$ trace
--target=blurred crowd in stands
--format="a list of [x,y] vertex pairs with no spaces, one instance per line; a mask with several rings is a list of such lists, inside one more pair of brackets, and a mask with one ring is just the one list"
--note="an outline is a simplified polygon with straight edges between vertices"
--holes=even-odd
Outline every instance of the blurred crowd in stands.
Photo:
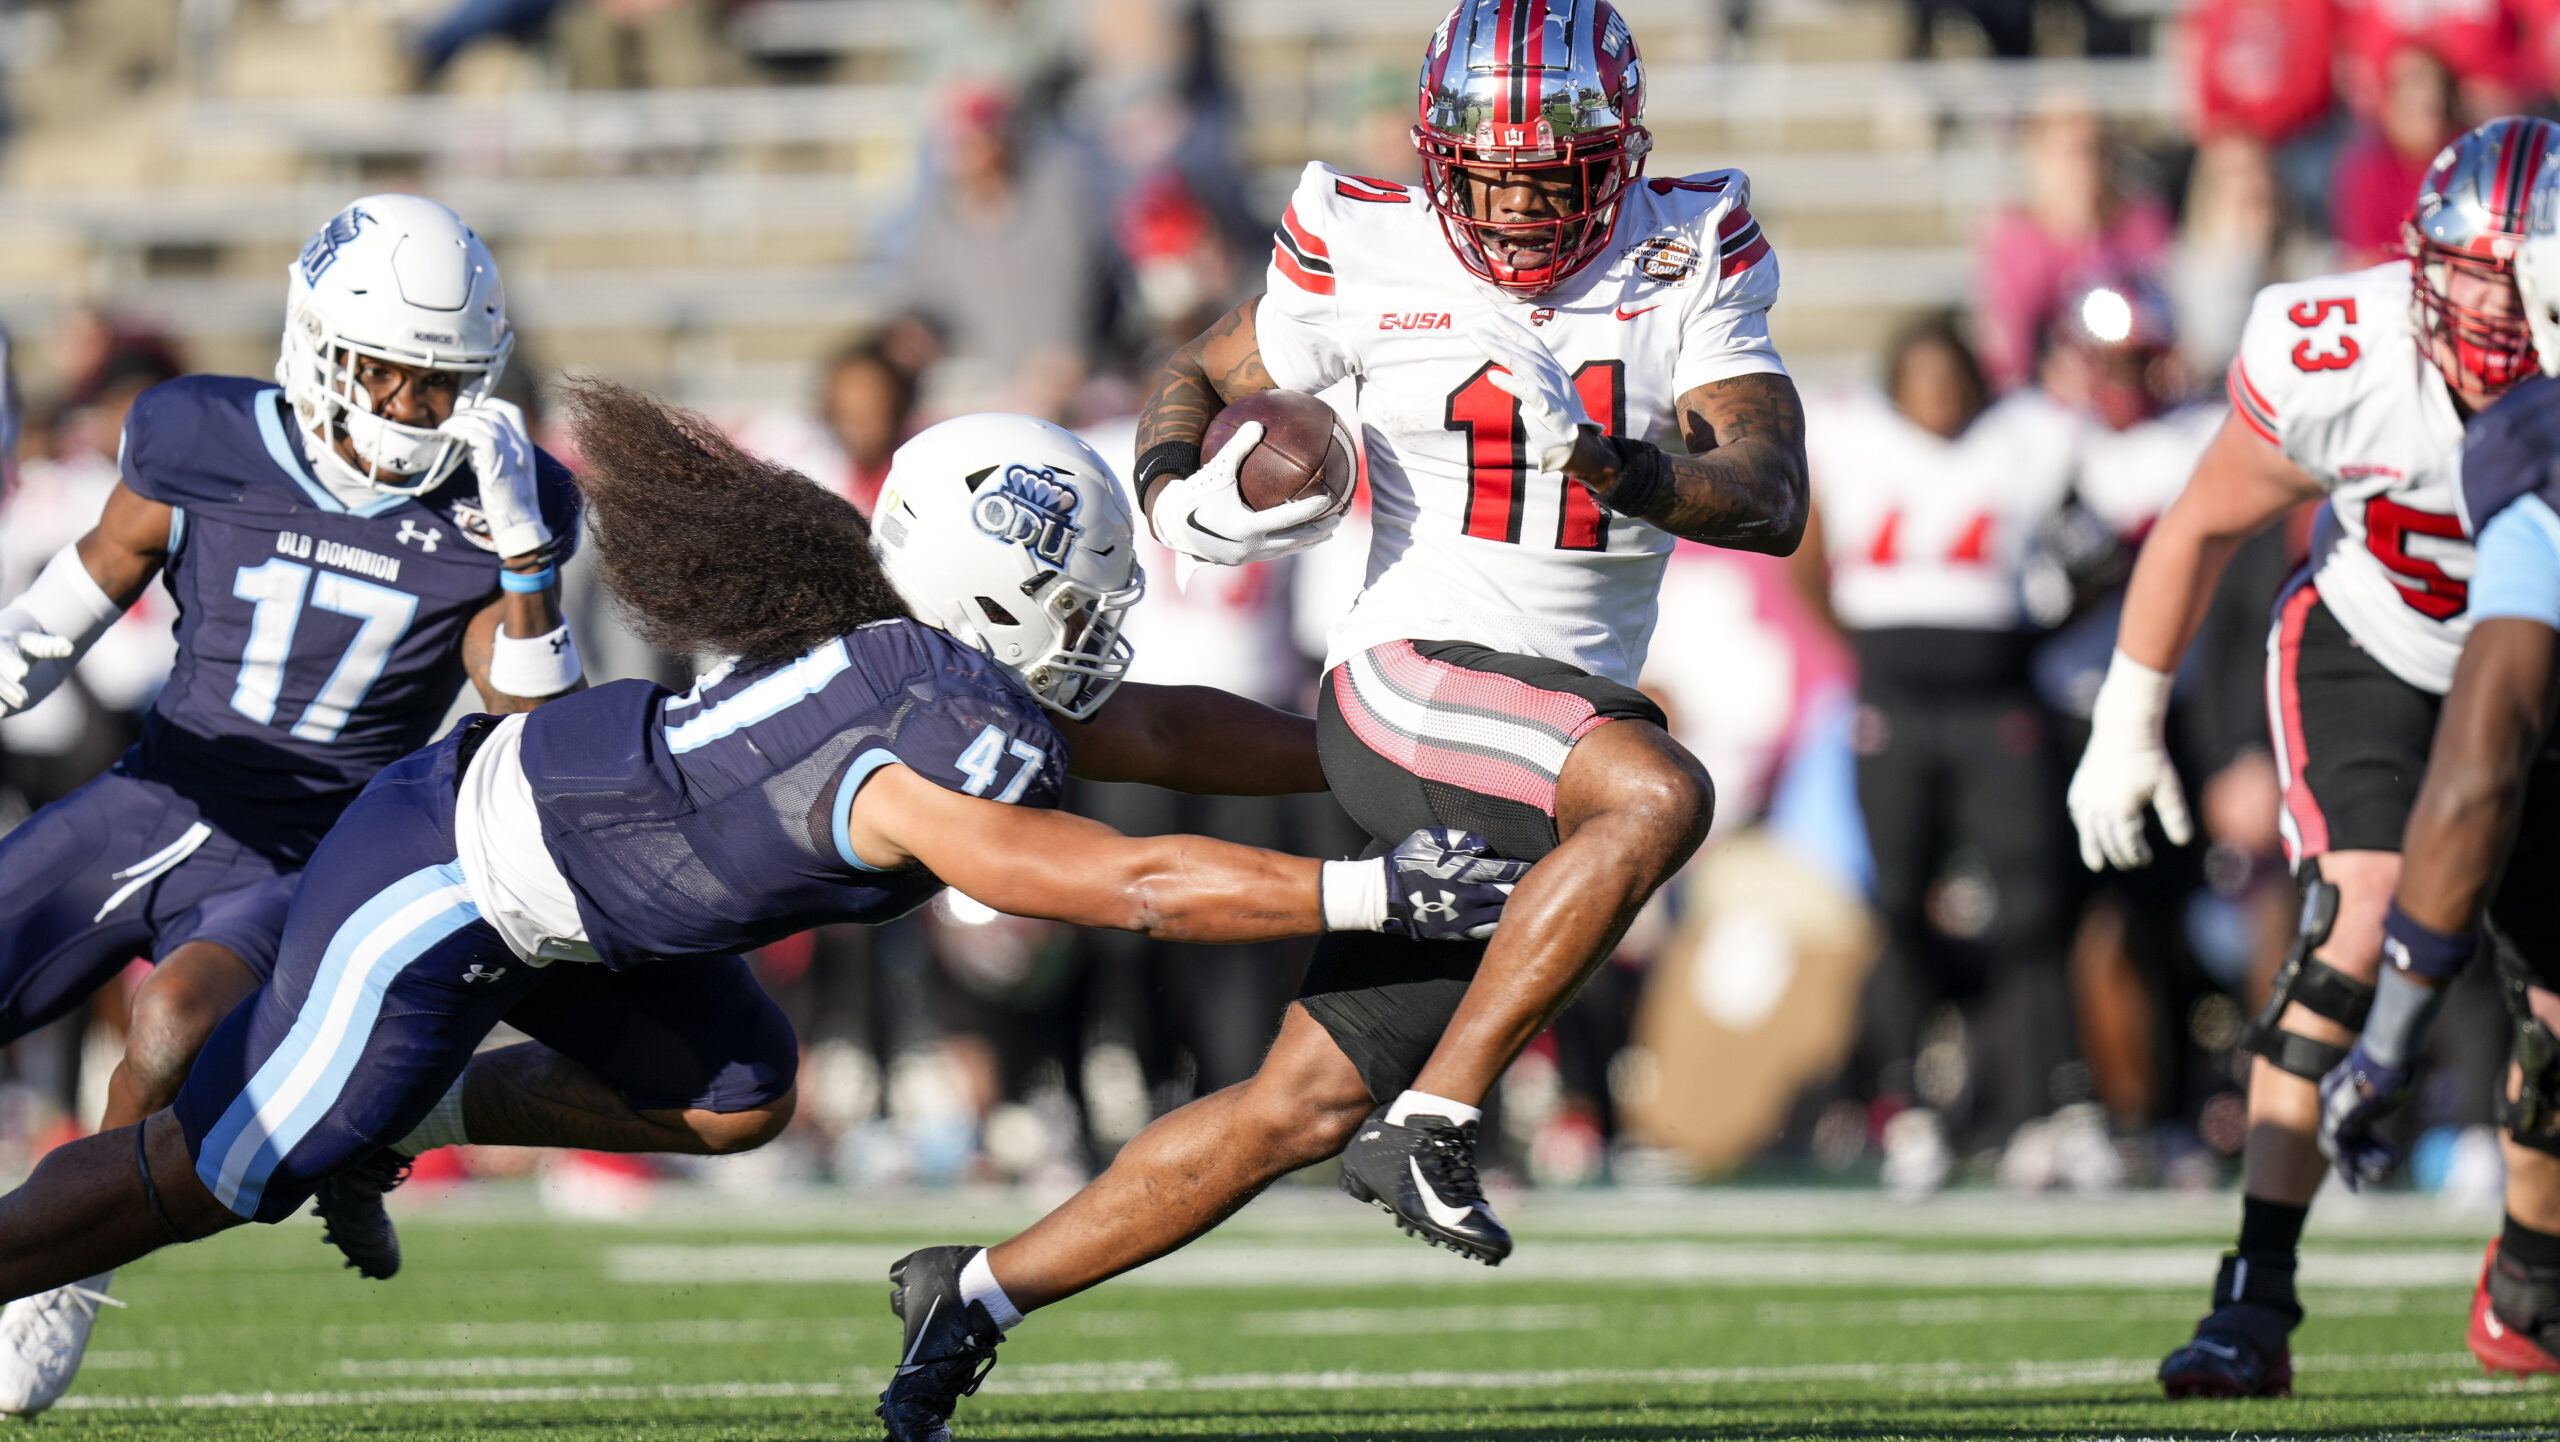
[[[1645,681],[1718,778],[1720,812],[1702,873],[1756,844],[1783,852],[1803,892],[1874,924],[1836,999],[1848,1039],[1795,1068],[1774,1130],[1724,1162],[1676,1151],[1631,1114],[1722,1105],[1717,1095],[1660,1096],[1678,1026],[1645,1015],[1672,964],[1727,1032],[1748,1033],[1813,973],[1718,980],[1761,953],[1692,886],[1671,888],[1496,1098],[1507,1174],[1544,1183],[1663,1179],[1746,1162],[1759,1175],[1874,1179],[1907,1194],[1965,1181],[2029,1189],[2222,1184],[2243,1141],[2241,1036],[2294,929],[2261,689],[2267,606],[2303,549],[2307,514],[2258,539],[2234,568],[2181,683],[2173,736],[2203,834],[2142,873],[2094,877],[2078,864],[2062,802],[2134,552],[2223,418],[2222,381],[2254,291],[2271,281],[2387,261],[2425,164],[2460,128],[2494,113],[2553,108],[2560,7],[2545,0],[2199,0],[2176,26],[2193,104],[2184,136],[2128,138],[2065,94],[2020,120],[2017,201],[1982,217],[1971,306],[1909,319],[1863,384],[1806,383],[1818,525],[1789,563],[1682,546]],[[926,179],[898,229],[893,320],[842,341],[808,395],[718,416],[744,443],[868,508],[900,438],[943,415],[998,408],[1059,418],[1125,465],[1139,405],[1163,356],[1261,285],[1269,241],[1208,7],[972,0],[945,7],[919,62],[936,85]],[[807,1045],[800,1118],[786,1143],[724,1167],[867,1182],[1019,1181],[1063,1191],[1160,1111],[1250,1073],[1312,947],[1198,948],[1003,917],[953,894],[893,927],[818,931],[755,958]],[[1309,710],[1326,628],[1361,584],[1367,531],[1358,516],[1333,543],[1289,562],[1174,584],[1169,555],[1149,542],[1150,595],[1132,618],[1140,679],[1202,683]],[[53,393],[30,396],[0,525],[0,595],[87,527],[112,481],[122,410],[187,359],[149,327],[84,314]],[[685,85],[737,79],[712,0],[465,0],[414,39],[421,86],[482,35],[545,38],[576,85]],[[155,591],[54,702],[0,727],[0,825],[70,789],[117,755],[169,658],[167,601]],[[2423,1186],[2495,1191],[2485,1075],[2502,1025],[2486,992],[2460,997],[2409,1122]],[[1070,805],[1131,832],[1194,831],[1329,856],[1363,844],[1329,798],[1201,801],[1135,787],[1083,787]],[[0,1145],[29,1147],[91,1115],[120,1027],[113,997],[8,1053]],[[1914,45],[1960,22],[2001,57],[2068,48],[2031,22],[2063,16],[2075,45],[2104,54],[2131,43],[2105,8],[1922,0]],[[649,654],[573,572],[590,674],[682,681],[698,659]],[[1343,167],[1394,179],[1416,170],[1398,124],[1382,123]],[[509,393],[540,415],[539,334],[508,373]]]

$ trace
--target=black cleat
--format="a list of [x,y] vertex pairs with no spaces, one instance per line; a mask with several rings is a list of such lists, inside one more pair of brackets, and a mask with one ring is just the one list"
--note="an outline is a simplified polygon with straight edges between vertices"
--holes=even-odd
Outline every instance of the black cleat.
[[398,1236],[382,1199],[407,1180],[416,1159],[384,1146],[363,1159],[322,1180],[314,1196],[314,1214],[324,1222],[323,1239],[343,1253],[346,1266],[373,1280],[389,1279],[399,1271],[402,1259]]
[[992,1368],[1002,1336],[982,1303],[962,1301],[959,1288],[960,1272],[982,1248],[967,1246],[922,1248],[897,1262],[890,1269],[892,1309],[906,1325],[901,1359],[876,1411],[890,1442],[950,1442],[949,1420],[959,1398],[975,1393]]
[[2170,1399],[2197,1398],[2290,1397],[2292,1373],[2287,1336],[2292,1323],[2283,1315],[2263,1307],[2235,1304],[2221,1307],[2199,1322],[2193,1338],[2165,1358],[2156,1376]]
[[1383,1106],[1363,1122],[1342,1154],[1341,1189],[1392,1214],[1404,1232],[1493,1266],[1498,1264],[1512,1251],[1512,1239],[1484,1200],[1474,1160],[1478,1123],[1454,1124],[1439,1116],[1413,1114],[1406,1125],[1390,1124]]

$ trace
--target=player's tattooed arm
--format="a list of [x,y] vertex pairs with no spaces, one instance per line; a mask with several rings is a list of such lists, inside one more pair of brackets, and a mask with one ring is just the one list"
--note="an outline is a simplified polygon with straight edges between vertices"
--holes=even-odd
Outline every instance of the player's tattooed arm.
[[96,526],[77,543],[80,562],[100,588],[116,604],[129,607],[138,599],[167,561],[172,531],[172,507],[140,496],[120,482],[112,489]]
[[1211,687],[1163,686],[1132,682],[1123,684],[1092,719],[1063,727],[1071,746],[1070,774],[1087,780],[1134,782],[1200,795],[1280,795],[1327,790],[1318,758],[1313,721]]
[[530,711],[545,701],[585,689],[587,683],[583,677],[555,696],[530,698],[512,695],[497,688],[490,680],[497,634],[503,620],[509,636],[545,636],[561,626],[556,586],[539,592],[508,592],[476,614],[466,628],[461,649],[466,672],[479,694],[485,711],[496,716]]
[[[1792,379],[1762,372],[1696,386],[1679,398],[1678,413],[1690,455],[1670,455],[1649,446],[1620,448],[1589,431],[1566,467],[1616,509],[1638,516],[1680,537],[1736,549],[1788,555],[1799,546],[1809,519],[1810,500],[1802,405]],[[1655,464],[1658,457],[1658,478],[1647,479],[1644,499],[1622,504],[1612,493],[1633,480],[1636,465]]]
[[1253,297],[1226,314],[1201,335],[1179,349],[1167,361],[1163,376],[1141,412],[1136,442],[1141,474],[1133,478],[1141,488],[1139,510],[1146,514],[1156,488],[1184,470],[1150,470],[1145,460],[1158,446],[1170,443],[1196,452],[1217,412],[1242,395],[1276,388],[1259,352],[1255,323],[1260,297]]

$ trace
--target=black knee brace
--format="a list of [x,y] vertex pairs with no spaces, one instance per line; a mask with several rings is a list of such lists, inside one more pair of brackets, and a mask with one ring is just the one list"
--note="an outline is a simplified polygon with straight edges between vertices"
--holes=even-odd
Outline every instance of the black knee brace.
[[2295,941],[2276,977],[2267,1004],[2243,1035],[2242,1049],[2267,1059],[2280,1070],[2316,1082],[2345,1058],[2348,1048],[2283,1030],[2279,1024],[2288,1005],[2296,1004],[2345,1028],[2351,1035],[2360,1031],[2371,1008],[2375,986],[2356,980],[2312,955],[2329,938],[2337,916],[2339,892],[2321,877],[2316,860],[2306,864],[2302,911]]
[[2500,1091],[2495,1113],[2499,1125],[2516,1144],[2560,1157],[2560,1035],[2532,1013],[2528,991],[2537,981],[2532,965],[2512,939],[2492,921],[2483,926],[2495,962],[2503,999],[2514,1025],[2512,1059],[2521,1075],[2518,1095],[2510,1100]]

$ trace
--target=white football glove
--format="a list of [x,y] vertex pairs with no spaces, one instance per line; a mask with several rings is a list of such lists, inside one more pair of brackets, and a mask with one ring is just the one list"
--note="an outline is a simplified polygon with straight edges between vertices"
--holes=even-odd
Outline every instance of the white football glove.
[[553,538],[540,510],[534,452],[523,411],[510,401],[489,399],[458,410],[438,429],[464,443],[479,486],[479,498],[498,556],[511,558],[544,549]]
[[1261,423],[1248,422],[1239,428],[1225,446],[1191,475],[1166,482],[1150,508],[1149,521],[1158,539],[1180,555],[1211,564],[1231,566],[1269,560],[1307,549],[1327,538],[1342,521],[1333,499],[1321,493],[1258,511],[1245,505],[1237,478],[1245,458],[1265,434]]
[[1488,382],[1519,400],[1526,455],[1534,459],[1542,473],[1561,473],[1585,425],[1591,425],[1573,378],[1534,332],[1500,311],[1486,313],[1470,325],[1470,337],[1501,369],[1487,373]]
[[2117,651],[2092,709],[2092,735],[2067,792],[2068,808],[2077,831],[2083,863],[2094,872],[2111,865],[2128,870],[2147,865],[2151,858],[2145,834],[2145,810],[2157,810],[2165,834],[2174,844],[2185,845],[2194,834],[2183,793],[2163,739],[2172,676],[2135,661]]
[[0,612],[0,717],[17,714],[49,694],[65,667],[49,667],[50,677],[38,677],[31,685],[30,677],[39,662],[69,660],[76,649],[71,637],[29,628],[33,620],[15,609]]
[[80,560],[76,543],[57,552],[27,589],[0,612],[0,717],[25,711],[51,694],[77,661],[121,615],[123,609],[103,592]]

